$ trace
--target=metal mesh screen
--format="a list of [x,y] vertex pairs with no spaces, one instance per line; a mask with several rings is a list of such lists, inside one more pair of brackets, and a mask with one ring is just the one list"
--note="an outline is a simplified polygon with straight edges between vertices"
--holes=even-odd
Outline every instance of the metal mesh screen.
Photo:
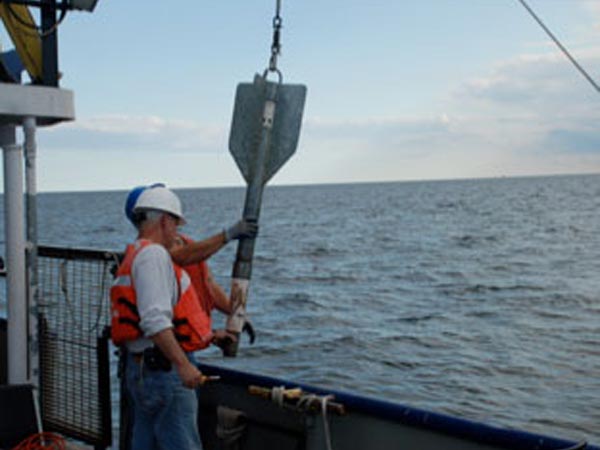
[[112,279],[111,269],[116,265],[116,255],[106,252],[48,247],[39,247],[38,255],[39,292],[38,296],[39,316],[41,406],[43,426],[46,430],[59,432],[96,446],[109,446],[111,441],[110,375],[107,328],[110,323],[109,290]]

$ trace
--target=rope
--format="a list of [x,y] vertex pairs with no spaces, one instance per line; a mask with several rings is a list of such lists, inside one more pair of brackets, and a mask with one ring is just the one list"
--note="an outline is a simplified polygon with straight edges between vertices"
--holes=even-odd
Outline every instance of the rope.
[[315,402],[319,402],[321,406],[321,410],[323,422],[323,426],[326,446],[327,450],[333,450],[331,442],[331,435],[329,425],[327,418],[327,403],[335,397],[332,395],[319,396],[315,394],[308,394],[303,396],[298,402],[297,408],[301,408],[308,409],[311,403]]
[[250,394],[257,395],[270,400],[281,407],[285,407],[285,400],[297,399],[297,403],[294,406],[296,410],[305,412],[316,413],[320,408],[323,422],[323,431],[327,450],[333,450],[331,437],[331,433],[327,415],[328,409],[332,408],[343,411],[342,405],[331,402],[334,398],[334,395],[319,395],[312,393],[303,393],[300,388],[286,390],[284,386],[268,388],[264,388],[257,386],[249,386],[249,390]]
[[25,439],[11,450],[66,450],[66,442],[64,438],[57,434],[49,432],[41,432],[43,433],[34,434]]
[[572,446],[565,448],[559,450],[585,450],[587,447],[587,441],[583,440]]
[[273,387],[271,393],[273,402],[280,406],[283,406],[284,402],[284,400],[285,386],[281,386],[279,387]]
[[323,422],[325,437],[327,448],[327,450],[332,450],[331,438],[328,420],[327,419],[327,404],[329,400],[333,399],[333,395],[322,396],[321,400],[322,414]]
[[518,0],[540,26],[554,42],[564,54],[576,68],[596,90],[596,91],[600,93],[600,87],[575,59],[569,52],[553,34],[542,21],[529,6],[524,0]]

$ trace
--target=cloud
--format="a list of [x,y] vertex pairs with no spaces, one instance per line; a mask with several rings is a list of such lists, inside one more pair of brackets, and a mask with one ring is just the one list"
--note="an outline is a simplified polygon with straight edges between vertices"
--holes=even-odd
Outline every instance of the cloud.
[[325,120],[318,118],[306,119],[304,126],[304,133],[308,139],[316,140],[353,142],[351,147],[359,148],[369,147],[383,149],[390,147],[399,147],[410,142],[421,143],[447,139],[452,132],[452,125],[450,119],[445,113],[437,117],[370,117],[353,120]]
[[[275,184],[474,177],[539,174],[600,172],[600,130],[597,125],[600,109],[598,94],[574,68],[561,52],[546,44],[540,52],[520,55],[497,63],[486,73],[466,80],[455,88],[443,108],[428,115],[410,116],[365,117],[351,120],[338,120],[327,117],[305,116],[297,153],[273,179]],[[47,152],[59,174],[61,165],[73,165],[71,154],[93,154],[96,161],[86,168],[83,160],[76,166],[82,187],[102,166],[102,175],[115,177],[111,185],[135,185],[139,180],[126,181],[132,165],[142,168],[147,180],[161,179],[174,186],[239,184],[241,179],[228,153],[229,124],[222,125],[152,116],[113,115],[86,118],[48,130],[40,130],[40,146],[62,151]],[[585,68],[600,66],[600,47],[589,44],[592,31],[588,31],[571,51]],[[600,23],[600,2],[594,0],[585,4]],[[51,185],[59,186],[62,180],[58,178]],[[150,162],[146,152],[153,152]]]
[[[548,52],[522,55],[496,64],[487,75],[467,80],[455,90],[451,101],[455,108],[461,107],[465,113],[462,123],[480,135],[482,141],[488,140],[498,146],[503,146],[508,153],[513,152],[538,158],[550,154],[562,154],[569,159],[571,167],[583,167],[576,160],[577,156],[587,155],[587,169],[600,170],[599,160],[589,159],[592,155],[600,155],[600,130],[597,126],[597,119],[600,115],[600,105],[598,93],[581,75],[559,50]],[[600,47],[577,48],[578,61],[583,67],[592,68],[600,65]],[[600,15],[600,8],[594,6],[595,11]],[[475,123],[478,130],[472,128]]]
[[[228,149],[227,142],[229,130],[222,126],[207,124],[201,125],[192,121],[180,121],[151,116],[135,116],[116,115],[103,117],[92,117],[44,131],[40,139],[42,146],[52,149],[69,150],[86,150],[107,152],[164,151],[183,153],[218,153]],[[447,114],[436,117],[371,117],[354,120],[342,120],[324,119],[317,117],[304,119],[301,140],[316,143],[334,143],[337,148],[360,149],[378,146],[382,151],[391,146],[411,148],[417,145],[425,145],[426,142],[446,140],[452,132],[452,123]]]
[[[554,52],[553,53],[522,55],[514,59],[497,64],[488,75],[468,80],[461,85],[455,92],[455,101],[467,102],[472,106],[498,108],[508,107],[514,110],[538,110],[542,105],[545,115],[553,112],[547,107],[558,106],[557,110],[564,112],[564,106],[576,104],[575,98],[583,99],[595,90],[562,54]],[[590,49],[580,52],[580,64],[585,67],[596,67],[600,62],[600,48]]]
[[[438,117],[371,118],[360,121],[337,122],[324,120],[308,121],[303,139],[312,148],[319,148],[323,164],[344,166],[344,176],[359,179],[378,175],[387,179],[441,178],[564,173],[600,172],[600,130],[597,126],[600,109],[598,94],[580,75],[561,52],[545,48],[543,52],[521,55],[495,64],[486,75],[468,79],[456,88],[445,106],[446,111]],[[580,63],[586,67],[597,67],[600,62],[600,47],[577,48]],[[326,145],[317,139],[326,139]]]
[[42,141],[44,146],[52,149],[71,150],[125,151],[167,151],[211,153],[223,150],[227,137],[226,128],[212,125],[203,125],[190,121],[176,120],[152,116],[111,115],[107,116],[86,118],[50,129],[42,134]]
[[[456,100],[481,109],[490,108],[497,112],[500,107],[513,112],[520,110],[533,112],[542,115],[550,115],[558,113],[564,115],[580,113],[594,96],[593,103],[597,104],[598,92],[566,55],[546,34],[542,34],[543,39],[530,46],[536,50],[497,62],[487,74],[465,81],[455,92]],[[595,70],[600,64],[600,3],[596,0],[585,0],[572,5],[576,9],[580,9],[592,20],[578,28],[572,28],[568,35],[557,36],[568,52],[582,69],[589,74],[596,84],[600,84],[600,74]],[[594,115],[599,110],[594,107]]]
[[[595,115],[582,110],[578,115],[568,115],[558,122],[553,118],[508,107],[492,108],[496,96],[488,96],[489,114],[477,114],[464,107],[464,98],[447,112],[433,116],[373,117],[351,120],[339,120],[317,117],[305,117],[296,154],[275,176],[273,184],[292,184],[436,178],[460,178],[551,173],[576,173],[600,170],[600,153],[594,145],[598,142]],[[92,167],[85,167],[85,163],[77,164],[78,185],[92,187],[93,175],[101,166],[103,175],[109,173],[121,182],[131,175],[117,168],[136,164],[148,180],[160,179],[174,186],[194,186],[199,180],[208,185],[235,185],[240,182],[237,170],[229,155],[226,142],[228,130],[220,126],[153,117],[111,116],[88,119],[54,129],[52,145],[61,151],[48,152],[54,164],[59,154],[61,164],[74,164],[68,154],[94,154]],[[500,70],[494,77],[504,77],[507,91],[512,86],[507,75]],[[493,78],[480,84],[483,91],[497,81]],[[59,185],[60,179],[44,181],[47,186]],[[48,139],[40,137],[40,147],[48,147]],[[110,159],[104,163],[106,152],[110,152]]]
[[595,17],[596,25],[594,29],[596,30],[600,30],[599,26],[600,22],[600,3],[596,0],[585,0],[583,3],[583,7],[592,15]]

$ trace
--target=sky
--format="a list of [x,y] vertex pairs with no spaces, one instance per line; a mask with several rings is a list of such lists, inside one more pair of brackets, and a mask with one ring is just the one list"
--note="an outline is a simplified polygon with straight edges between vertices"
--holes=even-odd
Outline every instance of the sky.
[[[342,183],[517,176],[600,172],[600,95],[569,62],[517,0],[282,0],[282,53],[278,62],[285,83],[307,85],[308,91],[299,143],[295,154],[275,175],[271,184]],[[266,68],[270,54],[275,0],[183,1],[99,0],[94,13],[70,12],[59,28],[59,63],[62,74],[61,87],[75,91],[76,121],[38,130],[38,190],[43,191],[118,190],[159,181],[176,188],[241,186],[245,183],[227,149],[236,85],[249,82]],[[600,0],[526,0],[590,75],[600,84]],[[10,49],[10,41],[0,33],[2,49]]]

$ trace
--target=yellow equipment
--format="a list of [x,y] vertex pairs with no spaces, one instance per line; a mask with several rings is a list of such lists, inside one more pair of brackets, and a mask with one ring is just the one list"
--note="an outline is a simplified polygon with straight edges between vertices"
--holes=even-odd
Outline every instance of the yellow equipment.
[[0,17],[14,44],[17,52],[26,70],[34,83],[41,81],[43,77],[42,48],[42,42],[34,20],[27,6],[16,4],[10,4],[6,2],[0,2]]

